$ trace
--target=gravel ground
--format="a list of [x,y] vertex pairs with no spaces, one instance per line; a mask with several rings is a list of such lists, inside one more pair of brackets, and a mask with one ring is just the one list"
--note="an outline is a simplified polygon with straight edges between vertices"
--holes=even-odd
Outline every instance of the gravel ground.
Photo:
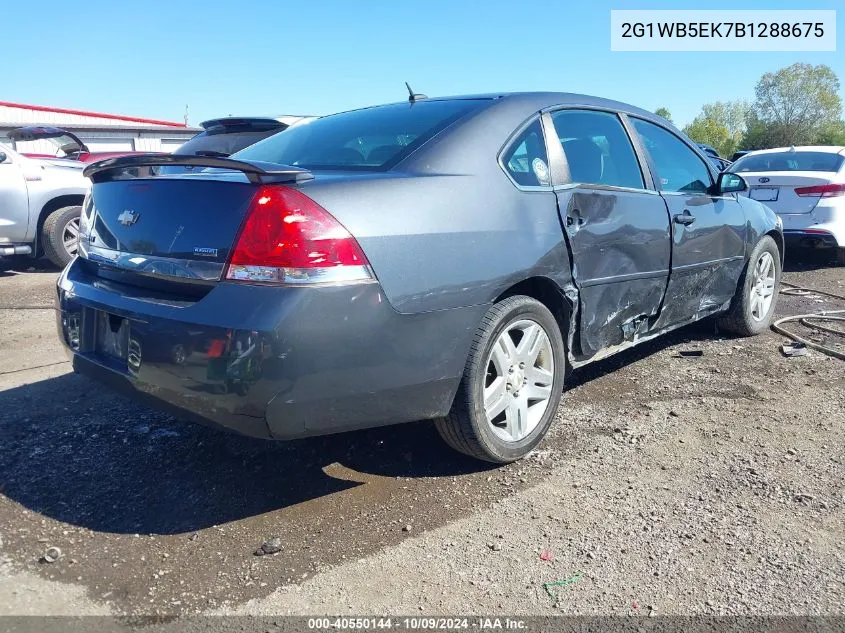
[[[427,422],[291,443],[259,442],[180,422],[134,404],[69,371],[54,334],[54,317],[49,307],[56,272],[38,268],[0,277],[0,614],[358,613],[667,614],[843,614],[845,610],[845,453],[845,364],[817,353],[786,359],[778,349],[784,338],[770,332],[753,339],[722,338],[708,321],[575,372],[551,434],[536,454],[518,464],[492,470],[447,451]],[[788,262],[785,281],[845,295],[845,269],[810,258]],[[783,297],[777,309],[781,315],[841,307],[845,304],[821,297]],[[272,537],[280,539],[280,552],[256,557],[255,550]],[[42,559],[51,546],[62,550],[56,563]],[[568,580],[567,586],[545,588],[544,583]],[[702,356],[680,356],[687,350],[701,350]]]

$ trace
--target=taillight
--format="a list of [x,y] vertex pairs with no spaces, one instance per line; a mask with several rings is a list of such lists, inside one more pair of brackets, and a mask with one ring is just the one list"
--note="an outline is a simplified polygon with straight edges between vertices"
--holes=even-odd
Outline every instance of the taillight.
[[824,198],[841,196],[845,195],[845,184],[826,184],[822,185],[819,185],[795,188],[795,193],[801,197],[820,197]]
[[315,202],[299,191],[288,187],[265,185],[260,188],[253,199],[229,261],[225,277],[230,280],[265,283],[305,284],[365,281],[373,279],[368,261],[355,239],[337,220]]

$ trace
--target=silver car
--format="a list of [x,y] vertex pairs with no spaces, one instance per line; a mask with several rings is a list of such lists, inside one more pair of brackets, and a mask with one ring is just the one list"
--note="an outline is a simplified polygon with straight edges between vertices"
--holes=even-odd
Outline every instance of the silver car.
[[19,154],[7,146],[0,144],[0,257],[19,255],[46,255],[56,266],[65,267],[76,254],[80,212],[84,198],[90,186],[90,182],[83,174],[84,164],[76,161],[57,159],[47,160],[28,158]]

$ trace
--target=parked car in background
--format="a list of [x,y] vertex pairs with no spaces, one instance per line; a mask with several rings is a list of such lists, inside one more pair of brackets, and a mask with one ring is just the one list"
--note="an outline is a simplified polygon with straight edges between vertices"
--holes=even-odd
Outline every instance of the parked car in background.
[[62,267],[68,264],[76,253],[80,211],[91,182],[83,175],[83,163],[69,160],[60,161],[33,159],[19,154],[5,145],[0,145],[0,256],[30,255],[35,256],[43,253],[56,265]]
[[704,153],[717,158],[719,157],[718,151],[713,147],[707,144],[702,143],[698,143],[699,148],[701,148]]
[[[740,175],[717,173],[698,147],[666,120],[633,106],[588,96],[554,93],[520,93],[434,99],[423,98],[328,116],[289,129],[225,158],[193,155],[141,156],[109,159],[86,168],[94,187],[83,212],[79,255],[58,280],[58,335],[71,354],[74,369],[163,408],[255,437],[286,439],[431,418],[445,441],[458,451],[496,463],[515,461],[536,448],[557,415],[567,368],[582,366],[707,316],[719,316],[724,329],[750,336],[768,329],[777,300],[783,252],[782,235],[776,215],[761,203],[735,194],[746,187]],[[195,174],[124,179],[125,170],[160,165],[202,167]]]
[[187,141],[173,153],[188,154],[207,156],[226,157],[257,142],[286,129],[289,125],[273,118],[245,117],[226,117],[202,122],[200,126],[204,130]]
[[88,163],[107,158],[133,154],[138,154],[143,152],[111,151],[105,151],[91,152],[87,146],[73,133],[61,128],[46,126],[28,126],[10,130],[7,137],[16,142],[47,140],[55,147],[55,152],[51,154],[38,154],[27,152],[20,152],[25,157],[52,160],[58,158]]
[[845,146],[802,146],[800,147],[780,148],[750,152],[734,163],[728,171],[742,176],[749,184],[748,196],[765,204],[775,211],[783,221],[785,237],[788,245],[831,249],[839,263],[845,264]]
[[[287,129],[291,124],[267,117],[227,117],[205,121],[199,125],[204,129],[173,152],[175,154],[225,158],[238,151]],[[190,165],[170,165],[157,167],[160,174],[192,173],[196,168]]]
[[719,171],[723,171],[729,167],[731,163],[731,161],[721,157],[716,149],[709,145],[708,144],[698,143],[698,147],[703,151],[717,169]]
[[716,157],[708,156],[708,157],[719,172],[724,171],[728,169],[732,163],[728,160],[720,157]]

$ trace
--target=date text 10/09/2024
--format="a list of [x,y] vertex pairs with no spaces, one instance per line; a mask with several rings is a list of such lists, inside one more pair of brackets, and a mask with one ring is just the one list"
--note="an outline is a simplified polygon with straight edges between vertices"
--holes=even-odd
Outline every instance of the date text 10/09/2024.
[[308,618],[307,629],[320,631],[339,630],[387,630],[392,629],[405,630],[527,630],[526,624],[524,620],[506,617],[468,617],[448,618],[417,617],[391,618],[387,617],[326,617],[322,618]]

